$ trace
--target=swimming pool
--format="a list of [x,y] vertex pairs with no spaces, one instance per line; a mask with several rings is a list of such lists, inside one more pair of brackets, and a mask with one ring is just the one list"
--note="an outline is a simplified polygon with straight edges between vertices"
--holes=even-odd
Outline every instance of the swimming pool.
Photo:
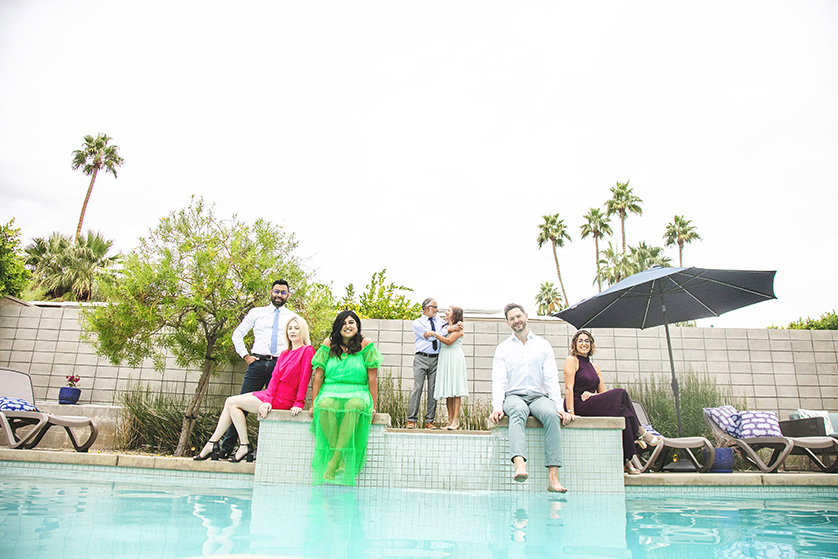
[[12,474],[0,481],[0,558],[89,559],[147,557],[171,558],[234,554],[299,557],[546,558],[568,557],[695,558],[713,557],[838,558],[838,498],[706,500],[696,499],[624,499],[605,495],[573,494],[563,497],[541,494],[434,492],[361,488],[278,486],[216,490],[204,486],[56,480]]

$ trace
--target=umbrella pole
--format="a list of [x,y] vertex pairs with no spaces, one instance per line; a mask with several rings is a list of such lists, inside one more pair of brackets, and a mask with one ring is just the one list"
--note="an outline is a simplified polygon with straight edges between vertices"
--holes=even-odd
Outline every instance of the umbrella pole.
[[674,396],[678,431],[679,437],[684,437],[683,433],[680,408],[679,388],[677,379],[675,373],[674,360],[673,358],[672,347],[666,312],[665,304],[662,304],[662,309],[663,313],[665,330],[672,378],[671,384]]

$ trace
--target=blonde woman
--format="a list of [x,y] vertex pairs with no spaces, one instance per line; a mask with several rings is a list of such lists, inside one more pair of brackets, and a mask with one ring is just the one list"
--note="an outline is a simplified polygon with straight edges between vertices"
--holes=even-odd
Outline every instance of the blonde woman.
[[278,358],[269,384],[266,390],[242,394],[227,398],[216,429],[211,437],[199,454],[194,456],[194,460],[218,459],[220,450],[219,441],[232,423],[237,431],[239,439],[239,447],[230,462],[253,461],[253,450],[248,440],[245,418],[245,412],[258,413],[264,418],[272,409],[291,410],[292,415],[297,415],[304,406],[306,394],[312,372],[312,360],[315,350],[310,344],[308,324],[301,317],[295,316],[288,321],[285,332],[288,349],[282,352]]

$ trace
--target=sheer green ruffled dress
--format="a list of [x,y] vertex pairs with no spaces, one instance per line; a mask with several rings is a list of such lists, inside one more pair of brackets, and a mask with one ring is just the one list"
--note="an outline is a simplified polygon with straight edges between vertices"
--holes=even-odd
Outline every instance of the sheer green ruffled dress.
[[324,380],[313,406],[313,420],[311,429],[315,437],[315,446],[312,464],[314,486],[326,483],[346,485],[354,485],[356,476],[365,463],[367,441],[372,419],[373,403],[369,388],[368,369],[378,369],[383,357],[373,343],[369,343],[359,353],[345,354],[339,359],[329,354],[329,347],[322,344],[312,360],[312,367],[324,369]]

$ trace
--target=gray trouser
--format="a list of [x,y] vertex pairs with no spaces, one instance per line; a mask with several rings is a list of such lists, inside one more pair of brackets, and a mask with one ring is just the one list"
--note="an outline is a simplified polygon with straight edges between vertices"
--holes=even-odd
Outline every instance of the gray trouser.
[[543,394],[531,392],[524,394],[506,394],[503,404],[503,411],[509,418],[508,436],[510,445],[511,457],[520,456],[527,460],[526,446],[525,427],[528,416],[532,415],[541,422],[544,428],[544,434],[545,466],[562,466],[562,461],[560,420],[555,403]]
[[427,377],[427,411],[425,417],[425,423],[434,422],[436,407],[436,401],[434,397],[436,374],[438,360],[437,356],[430,357],[417,354],[414,357],[413,367],[414,373],[414,383],[409,402],[409,410],[408,421],[416,422],[419,411],[422,389]]

